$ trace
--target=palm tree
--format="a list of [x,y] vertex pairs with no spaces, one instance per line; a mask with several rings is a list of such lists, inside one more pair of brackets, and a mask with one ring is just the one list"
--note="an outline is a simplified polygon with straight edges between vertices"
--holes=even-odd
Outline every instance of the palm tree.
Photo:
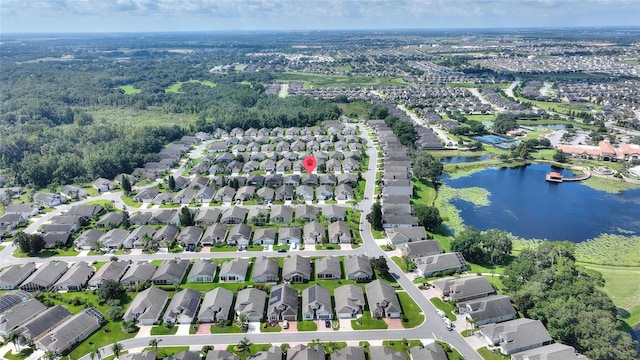
[[159,342],[163,341],[161,340],[163,339],[154,339],[156,338],[149,340],[149,346],[153,348],[156,353],[157,351]]
[[244,337],[236,346],[237,351],[242,352],[244,356],[245,360],[252,344],[248,338]]
[[3,336],[5,342],[9,342],[13,343],[14,347],[15,350],[18,351],[17,344],[18,340],[20,337],[20,336],[17,332],[13,331],[10,332]]
[[247,331],[249,326],[249,320],[247,315],[245,314],[239,314],[236,320],[236,325],[244,331]]
[[119,356],[124,348],[122,344],[117,342],[113,344],[111,348],[112,351],[115,356],[115,358],[119,358]]
[[44,353],[43,358],[46,360],[55,360],[57,357],[55,353],[51,351],[48,351]]

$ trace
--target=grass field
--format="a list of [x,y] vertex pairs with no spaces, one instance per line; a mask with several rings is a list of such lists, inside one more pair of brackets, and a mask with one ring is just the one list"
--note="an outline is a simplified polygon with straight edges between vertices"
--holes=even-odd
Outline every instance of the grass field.
[[313,321],[298,321],[297,324],[297,330],[300,331],[317,331],[317,324]]
[[377,86],[388,86],[409,85],[400,77],[377,77],[359,76],[337,75],[331,75],[307,73],[286,72],[279,75],[277,80],[286,81],[299,81],[303,82],[305,87],[317,88],[330,87],[348,87]]
[[493,352],[487,348],[485,347],[484,347],[477,350],[480,355],[481,355],[483,359],[488,360],[506,360],[510,359],[510,357],[502,355],[499,351]]
[[181,93],[180,89],[181,89],[182,85],[186,83],[197,83],[203,85],[203,86],[214,87],[216,86],[216,84],[212,82],[207,80],[203,81],[197,80],[190,80],[186,82],[177,82],[171,85],[165,89],[166,94],[167,93]]
[[494,121],[496,117],[495,115],[485,114],[473,114],[469,115],[465,115],[465,117],[469,120],[473,120],[481,122]]
[[356,118],[364,117],[368,117],[370,110],[372,106],[370,103],[360,100],[356,100],[348,103],[340,103],[336,104],[342,111],[342,113],[349,117]]
[[383,345],[392,349],[396,351],[401,352],[408,353],[409,350],[413,347],[422,345],[422,343],[418,340],[385,340],[387,341],[383,341]]
[[409,321],[405,322],[401,322],[404,328],[413,328],[419,326],[424,320],[424,316],[421,312],[420,308],[411,297],[408,293],[404,292],[399,292],[397,293],[403,312]]
[[92,115],[97,120],[103,120],[118,125],[125,125],[131,127],[154,126],[163,126],[172,125],[187,126],[195,122],[196,116],[185,114],[177,114],[167,113],[161,109],[150,107],[145,110],[139,110],[131,107],[127,108],[113,107],[104,107],[102,108],[84,108],[84,110]]
[[414,177],[413,179],[414,189],[414,196],[411,200],[412,203],[416,203],[425,204],[432,207],[436,196],[436,190],[431,181],[418,181],[418,179]]
[[443,311],[444,311],[447,316],[447,318],[451,320],[451,321],[455,321],[456,319],[455,315],[451,312],[456,308],[454,306],[447,302],[442,301],[440,298],[435,297],[430,299],[430,300],[435,307]]
[[382,320],[375,319],[371,318],[371,315],[369,311],[364,311],[362,316],[355,320],[351,320],[352,329],[356,330],[379,329],[387,329],[387,324]]
[[621,317],[628,326],[633,327],[640,324],[640,288],[638,285],[638,279],[640,279],[640,267],[625,267],[605,266],[585,264],[585,267],[600,272],[605,280],[605,285],[603,289],[609,296],[617,307],[621,309]]
[[4,354],[4,359],[11,360],[22,360],[26,359],[33,353],[34,349],[32,348],[25,348],[23,349],[17,353],[13,353],[14,350],[11,350]]
[[164,326],[154,326],[153,328],[152,326],[150,333],[152,336],[169,335],[173,335],[177,333],[178,327],[179,326],[173,326],[170,328],[168,328]]
[[123,90],[126,95],[130,95],[137,94],[141,92],[141,89],[138,89],[136,88],[132,85],[122,85],[124,86],[119,86],[118,88]]

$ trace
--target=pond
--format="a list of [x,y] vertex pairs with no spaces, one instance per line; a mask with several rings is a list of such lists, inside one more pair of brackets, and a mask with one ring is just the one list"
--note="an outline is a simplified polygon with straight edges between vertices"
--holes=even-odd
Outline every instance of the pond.
[[487,160],[489,159],[489,155],[485,154],[486,155],[474,156],[462,156],[444,157],[440,159],[441,162],[446,164],[465,163],[477,162]]
[[454,179],[444,179],[445,184],[454,188],[481,187],[487,189],[490,193],[489,199],[491,203],[489,206],[476,206],[468,201],[455,200],[451,203],[458,208],[465,225],[470,225],[482,230],[498,228],[508,231],[519,237],[579,242],[596,237],[602,233],[621,234],[635,233],[640,235],[640,190],[628,190],[617,194],[613,194],[595,190],[578,182],[550,183],[545,181],[545,174],[550,171],[559,171],[565,176],[573,176],[571,171],[560,169],[544,164],[536,164],[521,167],[498,169],[489,169],[474,173],[468,176]]

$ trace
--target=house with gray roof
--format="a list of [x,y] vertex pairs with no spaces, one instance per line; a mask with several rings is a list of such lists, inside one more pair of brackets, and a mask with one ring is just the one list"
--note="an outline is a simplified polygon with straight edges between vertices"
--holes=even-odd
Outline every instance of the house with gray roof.
[[585,356],[576,352],[575,348],[570,346],[559,343],[552,343],[554,344],[547,345],[524,351],[515,353],[511,355],[511,360],[562,360],[566,359],[575,360],[587,360],[589,359]]
[[335,198],[338,200],[354,200],[355,198],[354,192],[352,187],[350,185],[346,184],[340,184],[335,187],[334,192]]
[[202,305],[198,314],[198,321],[202,323],[212,323],[224,321],[234,318],[231,313],[231,309],[234,298],[234,293],[231,291],[222,287],[218,287],[206,293]]
[[491,323],[496,323],[510,320],[516,317],[517,313],[512,304],[510,296],[502,295],[492,295],[486,297],[459,303],[457,304],[459,313],[465,317],[476,326],[479,326]]
[[234,199],[237,200],[245,201],[250,200],[255,196],[256,190],[255,186],[251,185],[247,185],[239,188],[236,193]]
[[135,353],[120,355],[119,360],[156,360],[156,353],[153,351],[145,351],[141,353]]
[[103,281],[107,280],[120,281],[120,279],[125,273],[129,266],[129,262],[118,260],[116,261],[111,261],[107,263],[100,267],[89,281],[88,285],[92,288],[96,288],[100,287]]
[[271,223],[291,223],[293,220],[293,209],[291,206],[283,205],[273,205],[271,209],[270,220]]
[[269,216],[269,209],[265,207],[252,206],[249,210],[247,216],[247,222],[258,226],[262,226],[266,224]]
[[201,244],[204,246],[213,246],[217,244],[221,244],[225,243],[225,241],[227,234],[227,226],[221,223],[217,223],[207,227],[201,239]]
[[248,271],[249,263],[247,259],[239,258],[235,258],[235,259],[227,261],[223,263],[220,269],[219,276],[219,282],[242,282],[246,281],[247,271]]
[[127,286],[137,286],[151,279],[151,278],[157,269],[156,265],[146,261],[138,261],[131,263],[128,269],[122,277],[120,281],[122,285]]
[[260,351],[255,354],[256,355],[251,356],[251,360],[282,360],[283,358],[283,352],[281,347],[279,346],[272,346],[266,351]]
[[181,282],[185,276],[187,269],[189,265],[189,260],[183,259],[172,259],[170,260],[164,260],[160,265],[157,270],[154,274],[151,280],[155,285],[169,285],[175,282]]
[[176,239],[183,245],[185,251],[195,251],[205,230],[198,226],[186,226],[180,233]]
[[280,321],[284,320],[293,321],[297,320],[299,306],[298,295],[298,291],[294,289],[288,284],[279,284],[272,287],[270,292],[267,313],[267,318],[271,321]]
[[36,316],[25,322],[15,330],[19,334],[27,340],[34,340],[47,332],[51,329],[56,327],[73,315],[68,311],[66,307],[59,305],[57,305],[46,309],[36,315]]
[[331,296],[329,290],[317,284],[315,284],[307,288],[302,291],[302,314],[303,320],[329,320],[333,318],[333,309],[331,303]]
[[241,223],[232,226],[229,230],[229,234],[227,239],[227,243],[233,245],[237,245],[240,249],[248,247],[251,240],[252,228],[248,225]]
[[235,311],[238,315],[242,314],[246,315],[249,321],[263,321],[267,294],[264,290],[253,288],[247,288],[238,292],[235,304]]
[[103,248],[108,249],[119,249],[130,234],[128,230],[117,228],[115,228],[110,230],[102,236],[99,240]]
[[165,224],[164,225],[172,224],[171,225],[179,226],[180,224],[179,215],[177,211],[170,209],[161,209],[154,212],[152,216],[147,223],[157,225]]
[[338,318],[354,318],[363,313],[365,305],[365,299],[363,291],[361,287],[356,285],[344,285],[334,289],[335,311]]
[[96,242],[105,234],[103,231],[96,229],[88,229],[81,234],[75,239],[74,244],[77,249],[86,250],[91,250]]
[[142,325],[153,325],[157,323],[169,298],[168,292],[155,287],[151,287],[138,293],[126,311],[123,318],[128,321],[134,321]]
[[447,360],[448,358],[446,353],[442,347],[442,346],[434,342],[424,346],[416,346],[410,349],[409,353],[412,360]]
[[459,302],[462,302],[479,298],[495,293],[493,286],[488,281],[484,276],[475,276],[456,279],[454,278],[446,278],[433,281],[434,288],[440,293],[442,297],[447,297],[451,300]]
[[36,340],[36,347],[43,351],[51,351],[57,354],[64,354],[74,346],[83,341],[102,326],[105,321],[104,317],[99,311],[92,307],[90,307],[64,321],[63,323],[56,327],[44,336]]
[[347,218],[346,209],[345,207],[332,204],[330,204],[323,207],[322,213],[326,220],[332,223],[338,221],[346,221]]
[[105,210],[102,206],[98,205],[74,205],[67,211],[66,215],[75,215],[83,217],[87,219],[91,219],[96,218],[102,214],[103,214]]
[[277,283],[279,278],[279,264],[276,259],[268,258],[264,256],[258,256],[255,260],[251,277],[253,282],[260,283]]
[[323,345],[306,346],[306,345],[299,344],[290,348],[287,352],[286,360],[325,360],[326,353]]
[[187,281],[193,283],[211,283],[214,281],[217,270],[218,267],[216,263],[208,259],[196,259],[187,277]]
[[121,225],[124,219],[123,213],[119,212],[110,212],[105,215],[98,221],[96,223],[96,227],[101,228],[112,228],[117,227]]
[[336,221],[329,224],[328,229],[329,242],[333,244],[351,244],[352,238],[351,231],[349,227],[346,222],[340,221]]
[[200,292],[190,288],[186,288],[176,293],[172,298],[164,314],[163,320],[167,323],[180,324],[191,324],[195,317],[202,295]]
[[324,224],[322,224],[316,221],[312,221],[304,225],[303,232],[303,238],[304,244],[314,245],[324,243],[326,239],[326,233]]
[[279,227],[278,230],[279,231],[278,238],[278,242],[281,244],[285,244],[289,245],[294,244],[300,244],[302,235],[302,229],[299,227]]
[[220,221],[220,223],[227,225],[239,224],[243,222],[247,215],[248,209],[236,206],[227,209],[223,211]]
[[255,245],[275,245],[276,241],[276,229],[272,228],[259,228],[254,231],[252,243]]
[[347,279],[352,280],[359,282],[365,282],[369,281],[373,279],[374,273],[369,260],[365,254],[360,254],[358,255],[349,255],[344,258],[344,265]]
[[407,357],[405,353],[394,350],[385,346],[369,346],[369,356],[370,360],[407,360]]
[[20,289],[27,291],[47,291],[51,290],[56,282],[68,269],[68,263],[61,261],[57,262],[51,262],[44,264],[40,267],[28,278],[20,285]]
[[176,240],[180,230],[177,226],[173,225],[164,225],[156,231],[153,235],[153,239],[159,243],[160,247],[168,248],[173,241]]
[[134,196],[134,200],[135,202],[146,203],[151,203],[154,199],[154,198],[160,194],[159,190],[152,188],[147,188],[143,189]]
[[358,346],[348,346],[335,352],[330,355],[330,360],[365,360],[366,358],[365,353],[363,348]]
[[257,198],[263,202],[270,202],[274,200],[275,196],[275,190],[271,188],[265,186],[257,190],[256,193]]
[[209,350],[207,353],[205,360],[241,360],[238,356],[233,353],[222,350]]
[[398,318],[401,316],[402,310],[395,290],[387,283],[380,280],[375,280],[365,285],[365,290],[367,301],[368,302],[372,317],[393,318]]
[[201,360],[200,352],[198,351],[183,351],[169,357],[165,359],[169,360]]
[[155,229],[146,225],[143,225],[133,230],[125,240],[122,245],[124,248],[129,249],[133,248],[140,249],[144,248],[146,244],[153,236],[155,232]]
[[417,269],[422,276],[426,278],[439,274],[445,273],[449,274],[452,272],[462,272],[467,269],[466,262],[461,253],[457,252],[447,253],[416,258],[414,259]]
[[4,214],[15,214],[20,215],[21,219],[27,220],[33,216],[37,216],[40,212],[40,208],[36,205],[30,204],[10,204],[5,206]]
[[402,245],[398,246],[401,252],[402,256],[405,256],[411,259],[415,259],[420,257],[424,257],[441,254],[444,252],[438,242],[434,240],[423,240],[419,241],[402,243]]
[[300,205],[295,208],[295,220],[301,220],[305,222],[309,222],[314,221],[319,217],[320,209],[311,205],[305,204],[304,205]]
[[135,213],[130,216],[130,223],[134,225],[144,225],[148,223],[152,216],[152,213],[148,212],[138,212],[140,213]]
[[386,229],[386,236],[389,242],[396,245],[400,244],[423,241],[428,240],[428,236],[426,230],[423,226],[413,226],[409,227],[395,227]]
[[341,263],[339,258],[335,256],[325,256],[327,257],[317,258],[315,264],[316,279],[320,280],[325,279],[341,279],[342,277]]
[[72,264],[66,273],[54,284],[54,288],[58,291],[79,291],[83,289],[93,275],[95,269],[90,265],[83,261]]
[[[1,313],[0,314],[0,336],[3,336],[11,332],[28,320],[45,310],[46,306],[36,299],[31,298],[19,303],[17,303]],[[15,301],[16,299],[12,297],[5,297],[2,302]]]
[[480,326],[480,333],[491,345],[499,347],[502,354],[509,355],[555,343],[541,321],[524,318],[520,318],[501,323]]
[[292,283],[303,283],[309,281],[311,278],[311,265],[310,258],[297,255],[292,255],[292,256],[285,258],[283,262],[283,266],[282,275],[283,279]]
[[196,226],[206,227],[217,223],[221,213],[220,209],[216,208],[201,208],[197,214],[194,218],[194,222]]
[[57,194],[48,193],[40,192],[33,195],[33,202],[36,204],[40,204],[44,206],[53,208],[62,204],[65,203],[65,199],[61,195]]
[[36,271],[36,267],[34,262],[30,262],[20,265],[14,265],[10,267],[6,268],[0,272],[0,290],[12,290],[18,288],[18,286],[28,278]]

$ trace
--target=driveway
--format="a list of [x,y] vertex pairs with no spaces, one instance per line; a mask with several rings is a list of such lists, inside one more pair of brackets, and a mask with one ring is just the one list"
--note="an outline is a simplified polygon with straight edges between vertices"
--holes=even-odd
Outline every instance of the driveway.
[[388,326],[387,330],[393,330],[404,329],[404,327],[402,325],[402,320],[400,319],[396,319],[384,318],[383,320],[387,325]]

